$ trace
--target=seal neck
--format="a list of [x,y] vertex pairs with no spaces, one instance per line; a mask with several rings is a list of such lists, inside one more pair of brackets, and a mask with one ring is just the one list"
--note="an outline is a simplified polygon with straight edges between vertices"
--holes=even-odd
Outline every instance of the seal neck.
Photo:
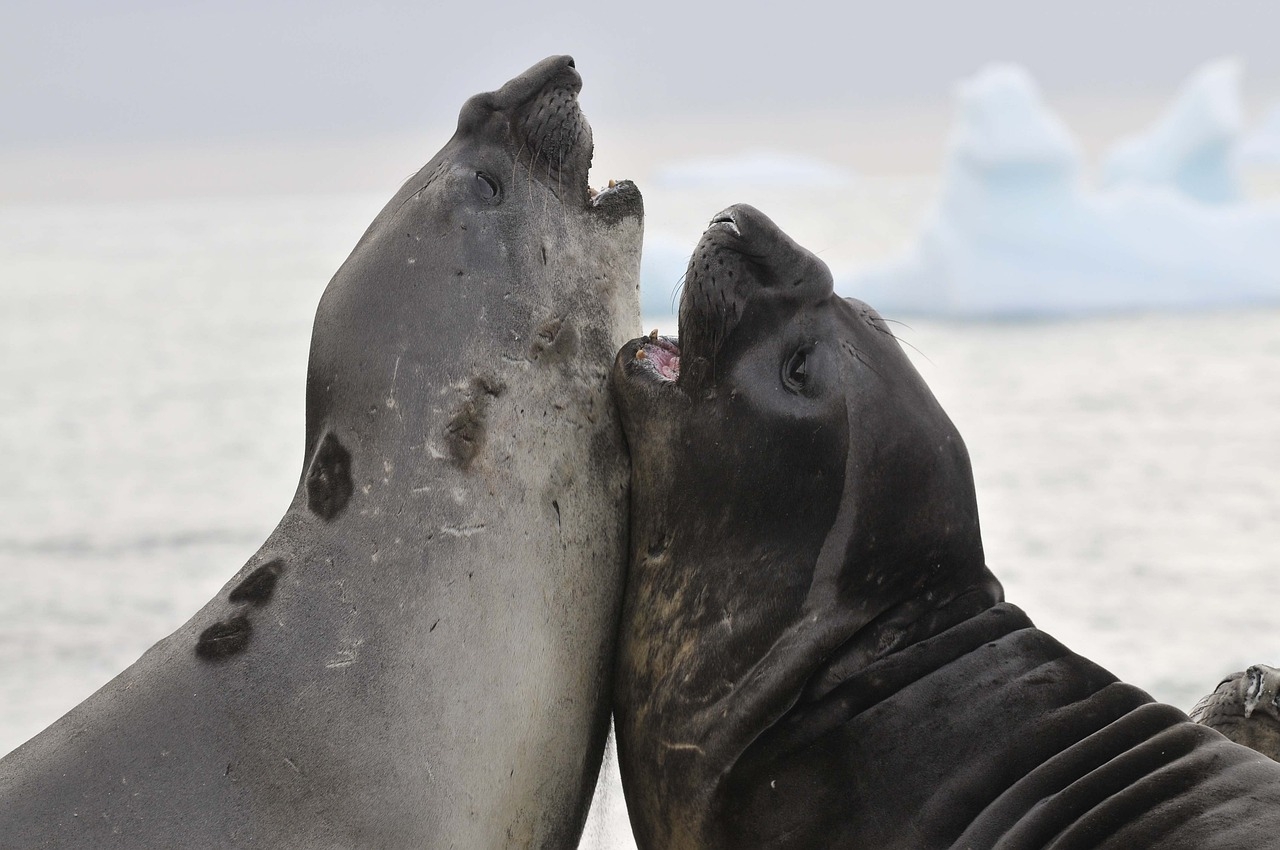
[[817,668],[803,689],[800,702],[819,700],[840,684],[886,656],[928,639],[982,613],[1003,601],[1003,587],[984,564],[978,575],[964,585],[935,587],[885,610],[856,631]]

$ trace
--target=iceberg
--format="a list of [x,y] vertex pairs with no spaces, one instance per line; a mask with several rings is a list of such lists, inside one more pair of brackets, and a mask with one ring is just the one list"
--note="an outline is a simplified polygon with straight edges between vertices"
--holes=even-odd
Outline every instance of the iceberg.
[[1240,91],[1241,64],[1233,59],[1222,59],[1203,66],[1184,84],[1174,102],[1157,123],[1145,133],[1121,140],[1105,156],[1101,165],[1101,185],[1108,187],[1132,184],[1175,187],[1190,197],[1206,203],[1225,203],[1238,201],[1242,195],[1239,181],[1232,159],[1243,127],[1243,109]]
[[1280,102],[1271,107],[1256,129],[1241,142],[1239,152],[1240,162],[1245,165],[1271,169],[1280,168]]
[[1031,76],[1017,65],[990,66],[958,87],[958,113],[946,160],[940,199],[922,226],[914,244],[900,257],[837,280],[841,294],[855,295],[885,312],[971,317],[1063,316],[1121,310],[1172,309],[1280,302],[1280,203],[1202,203],[1171,182],[1137,180],[1096,192],[1083,185],[1080,148],[1061,120],[1045,105]]

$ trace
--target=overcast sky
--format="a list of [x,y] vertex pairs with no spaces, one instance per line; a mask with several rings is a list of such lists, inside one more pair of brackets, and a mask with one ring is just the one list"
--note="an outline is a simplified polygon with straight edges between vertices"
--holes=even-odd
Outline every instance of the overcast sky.
[[995,59],[1028,64],[1048,92],[1170,92],[1198,63],[1229,53],[1243,58],[1250,88],[1275,89],[1280,77],[1280,3],[1125,0],[840,3],[782,2],[697,3],[690,0],[641,0],[625,7],[573,0],[552,3],[464,2],[214,2],[75,0],[7,0],[0,8],[0,146],[10,149],[70,143],[252,140],[400,132],[439,123],[471,92],[490,89],[546,54],[573,53],[586,78],[592,119],[844,107],[879,102],[946,103],[954,80]]

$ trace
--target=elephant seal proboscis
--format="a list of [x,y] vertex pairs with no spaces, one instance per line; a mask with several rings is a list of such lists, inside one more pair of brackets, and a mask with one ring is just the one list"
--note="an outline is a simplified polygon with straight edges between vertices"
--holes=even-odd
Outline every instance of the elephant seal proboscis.
[[627,463],[606,380],[616,347],[638,332],[638,281],[643,203],[629,181],[597,194],[587,186],[592,134],[576,102],[582,82],[570,57],[547,58],[497,91],[472,97],[461,111],[456,135],[384,207],[325,290],[315,320],[308,373],[304,469],[293,501],[275,531],[238,574],[191,620],[66,716],[0,762],[0,844],[14,848],[335,847],[573,848],[583,825],[607,732],[612,657],[626,561]]
[[1264,664],[1256,664],[1224,678],[1212,692],[1201,699],[1189,712],[1190,719],[1217,730],[1235,742],[1252,748],[1274,760],[1280,761],[1280,669]]
[[985,564],[970,464],[962,439],[879,315],[865,304],[835,296],[828,268],[752,207],[737,206],[715,217],[692,256],[681,300],[678,340],[653,335],[627,343],[616,358],[612,380],[632,458],[631,562],[616,674],[615,721],[624,788],[640,850],[703,848],[1057,848],[1207,848],[1280,846],[1280,766],[1190,720],[1059,644],[1009,603]]

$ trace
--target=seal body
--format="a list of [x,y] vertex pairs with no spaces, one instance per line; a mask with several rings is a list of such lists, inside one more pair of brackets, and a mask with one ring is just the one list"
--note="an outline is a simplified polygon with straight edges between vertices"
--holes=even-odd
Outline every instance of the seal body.
[[835,297],[828,269],[756,210],[740,205],[717,215],[692,256],[681,301],[679,339],[641,338],[622,347],[612,379],[632,457],[632,546],[615,693],[615,719],[623,781],[638,845],[647,848],[1217,848],[1271,846],[1280,829],[1280,769],[1069,651],[1009,603],[985,564],[969,460],[962,439],[877,313],[863,303]]
[[1274,760],[1280,761],[1280,670],[1265,664],[1255,664],[1224,679],[1213,692],[1200,700],[1189,713],[1191,719],[1220,732],[1231,740],[1256,750]]
[[608,685],[625,565],[627,470],[621,435],[607,395],[609,356],[637,325],[642,201],[630,182],[594,196],[586,184],[593,143],[576,98],[582,82],[570,58],[556,56],[463,107],[455,136],[386,205],[329,284],[316,313],[308,374],[304,468],[295,497],[275,531],[238,574],[190,621],[66,716],[0,762],[0,843],[23,848],[280,847],[575,847],[589,801],[608,727]]

